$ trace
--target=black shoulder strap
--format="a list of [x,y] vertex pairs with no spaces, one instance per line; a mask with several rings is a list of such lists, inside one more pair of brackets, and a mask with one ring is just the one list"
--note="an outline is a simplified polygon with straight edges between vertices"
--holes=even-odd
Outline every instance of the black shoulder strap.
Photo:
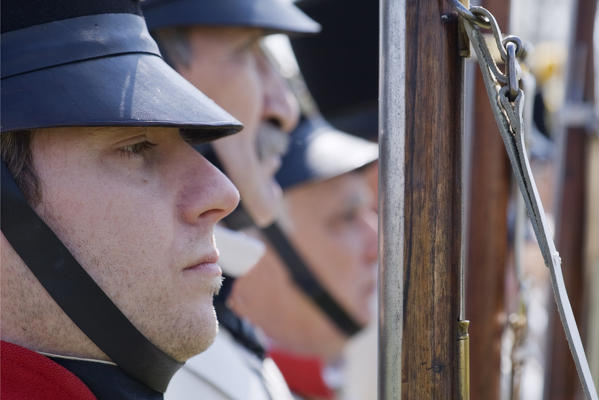
[[275,222],[269,226],[261,230],[283,261],[291,275],[294,282],[335,324],[338,328],[348,336],[352,336],[361,330],[362,326],[353,319],[329,294],[306,265],[303,260]]
[[182,365],[152,344],[142,333],[138,331],[79,264],[54,233],[29,206],[4,162],[2,162],[1,183],[1,230],[10,244],[51,296],[66,314],[95,344],[126,372],[156,391],[164,392],[172,376]]

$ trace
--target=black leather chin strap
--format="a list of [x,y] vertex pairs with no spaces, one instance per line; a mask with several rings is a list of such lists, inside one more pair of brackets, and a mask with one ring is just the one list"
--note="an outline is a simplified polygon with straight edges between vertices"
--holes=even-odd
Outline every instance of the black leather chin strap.
[[318,280],[306,265],[301,257],[275,222],[269,226],[261,229],[262,232],[277,252],[279,256],[283,261],[292,277],[294,282],[334,323],[340,330],[348,336],[352,336],[360,331],[363,327],[350,316],[322,286]]
[[155,346],[140,332],[131,323],[80,265],[53,232],[29,206],[4,162],[2,162],[1,185],[1,230],[7,240],[50,295],[75,324],[113,361],[127,373],[157,392],[164,392],[172,376],[182,365]]

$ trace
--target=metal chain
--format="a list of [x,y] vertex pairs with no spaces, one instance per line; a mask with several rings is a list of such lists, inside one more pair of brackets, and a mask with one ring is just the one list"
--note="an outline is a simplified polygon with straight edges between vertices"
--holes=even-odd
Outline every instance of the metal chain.
[[[472,7],[468,9],[457,0],[452,0],[459,15],[464,28],[477,56],[492,110],[506,149],[513,171],[526,205],[530,220],[533,226],[542,255],[551,275],[551,281],[559,314],[586,398],[592,400],[599,400],[568,296],[561,268],[561,260],[553,242],[547,223],[545,214],[531,170],[527,155],[523,132],[523,119],[522,112],[524,93],[519,87],[520,74],[517,58],[526,55],[521,40],[511,35],[503,38],[496,21],[490,12],[481,7]],[[496,45],[506,66],[506,72],[502,73],[497,66],[483,37],[480,29],[492,29]]]
[[495,78],[502,84],[508,84],[510,89],[509,94],[510,100],[513,101],[517,95],[517,91],[520,74],[520,68],[517,59],[523,59],[526,55],[526,50],[520,38],[516,36],[511,35],[503,37],[498,24],[494,16],[485,8],[478,6],[474,6],[469,9],[457,0],[452,0],[460,16],[482,29],[490,29],[493,34],[497,49],[506,67],[506,73],[501,73],[495,63],[493,66]]

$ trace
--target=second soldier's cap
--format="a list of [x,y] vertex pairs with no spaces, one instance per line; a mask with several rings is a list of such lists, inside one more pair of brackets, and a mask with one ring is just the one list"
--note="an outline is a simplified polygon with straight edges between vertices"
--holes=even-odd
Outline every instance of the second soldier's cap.
[[1,132],[54,127],[83,126],[154,126],[177,127],[200,133],[203,140],[215,138],[240,131],[241,124],[185,80],[163,61],[156,44],[149,34],[137,0],[109,0],[100,2],[88,0],[39,1],[3,0],[2,5],[2,24],[1,55],[2,59]]
[[167,27],[200,25],[205,26],[230,26],[262,28],[271,31],[292,34],[313,33],[320,31],[320,25],[306,15],[288,0],[147,0],[142,3],[146,20],[151,31]]

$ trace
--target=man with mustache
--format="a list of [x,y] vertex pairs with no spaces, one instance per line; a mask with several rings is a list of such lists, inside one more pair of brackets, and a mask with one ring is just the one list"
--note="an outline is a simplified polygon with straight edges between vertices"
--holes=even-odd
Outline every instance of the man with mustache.
[[292,4],[277,0],[182,0],[178,1],[150,0],[145,3],[144,12],[150,29],[170,64],[188,80],[243,122],[244,130],[236,137],[216,141],[204,149],[203,153],[221,167],[241,191],[241,204],[234,217],[224,222],[232,230],[220,228],[216,231],[216,238],[223,255],[221,265],[227,277],[224,286],[215,303],[221,329],[213,347],[206,353],[189,361],[180,373],[176,375],[167,395],[169,399],[192,398],[283,399],[291,396],[279,372],[257,342],[252,328],[228,308],[227,299],[236,277],[246,272],[262,256],[263,246],[260,242],[236,231],[248,223],[263,226],[270,224],[279,212],[282,196],[281,189],[273,177],[280,164],[280,158],[286,147],[288,132],[294,128],[298,119],[298,105],[290,90],[262,48],[262,37],[273,32],[291,34],[316,32],[320,27]]
[[334,129],[317,114],[303,119],[297,130],[293,132],[289,151],[285,156],[277,178],[284,190],[285,212],[276,223],[260,230],[268,244],[267,251],[256,267],[236,282],[230,301],[233,309],[261,328],[266,336],[270,354],[277,363],[294,394],[307,399],[333,399],[343,380],[326,379],[339,373],[345,348],[349,340],[375,318],[371,306],[376,287],[377,233],[377,216],[373,208],[375,197],[363,172],[375,162],[378,156],[378,148],[376,144]]

